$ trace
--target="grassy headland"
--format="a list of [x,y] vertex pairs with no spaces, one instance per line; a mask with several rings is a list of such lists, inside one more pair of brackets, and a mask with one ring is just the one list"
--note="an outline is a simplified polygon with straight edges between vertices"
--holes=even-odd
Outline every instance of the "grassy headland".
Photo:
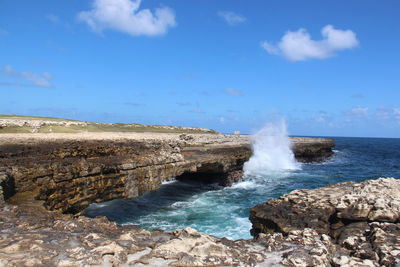
[[105,123],[89,122],[66,119],[58,118],[30,116],[8,115],[0,115],[0,134],[3,133],[69,133],[92,132],[149,132],[172,133],[209,133],[214,134],[219,133],[215,130],[193,127],[163,126],[161,125],[145,125],[133,123],[132,124],[118,123]]

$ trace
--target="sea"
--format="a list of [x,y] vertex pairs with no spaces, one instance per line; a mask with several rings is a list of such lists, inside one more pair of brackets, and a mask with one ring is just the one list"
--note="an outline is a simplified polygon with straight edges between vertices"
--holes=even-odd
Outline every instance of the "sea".
[[230,187],[222,187],[215,184],[204,184],[192,181],[170,181],[163,184],[160,189],[146,194],[136,199],[117,199],[112,201],[90,205],[85,211],[85,215],[90,217],[105,216],[111,220],[124,225],[134,225],[147,230],[159,229],[170,231],[181,228],[190,227],[200,232],[234,240],[251,238],[250,232],[251,224],[248,218],[250,208],[256,205],[290,192],[296,189],[311,189],[327,185],[348,181],[360,182],[367,179],[375,179],[381,177],[391,177],[400,178],[400,139],[378,138],[333,137],[335,142],[334,155],[323,163],[297,163],[290,149],[290,142],[286,134],[286,125],[281,125],[268,125],[253,136],[253,157],[244,165],[245,175],[244,179]]

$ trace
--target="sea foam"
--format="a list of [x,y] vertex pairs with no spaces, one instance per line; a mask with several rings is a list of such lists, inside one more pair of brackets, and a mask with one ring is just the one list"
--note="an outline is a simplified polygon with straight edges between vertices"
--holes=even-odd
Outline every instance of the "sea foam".
[[288,137],[286,124],[284,120],[280,120],[276,123],[268,123],[260,130],[253,135],[252,136],[252,146],[253,154],[249,160],[244,165],[244,170],[246,175],[254,175],[285,170],[295,170],[300,169],[300,164],[296,162],[294,155],[291,149],[291,143]]

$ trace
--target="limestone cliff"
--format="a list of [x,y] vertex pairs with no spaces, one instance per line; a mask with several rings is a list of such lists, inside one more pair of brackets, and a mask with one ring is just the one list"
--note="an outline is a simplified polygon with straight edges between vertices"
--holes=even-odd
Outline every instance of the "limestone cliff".
[[[92,203],[101,202],[118,198],[133,198],[152,190],[158,189],[163,181],[174,178],[181,179],[195,179],[227,186],[240,179],[243,164],[251,155],[249,136],[205,134],[113,133],[58,134],[38,134],[0,135],[0,183],[5,199],[16,193],[33,192],[35,198],[43,200],[46,209],[69,213],[78,213]],[[300,161],[320,160],[332,154],[332,140],[299,138],[293,140],[295,154]]]

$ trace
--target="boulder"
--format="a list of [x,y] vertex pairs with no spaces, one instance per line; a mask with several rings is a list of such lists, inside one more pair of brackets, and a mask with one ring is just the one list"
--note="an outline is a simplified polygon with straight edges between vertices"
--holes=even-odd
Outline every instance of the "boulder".
[[[279,233],[287,239],[293,232],[311,229],[317,233],[317,240],[327,235],[332,241],[332,245],[337,247],[335,254],[329,253],[329,262],[334,266],[397,266],[400,262],[400,180],[392,178],[382,178],[375,180],[370,180],[359,183],[349,182],[332,185],[311,190],[296,190],[290,193],[256,206],[250,210],[250,219],[253,225],[251,232],[254,236],[269,234],[275,235]],[[286,258],[286,263],[290,266],[315,266],[313,265],[330,266],[315,262],[308,251],[305,257],[303,251]]]

